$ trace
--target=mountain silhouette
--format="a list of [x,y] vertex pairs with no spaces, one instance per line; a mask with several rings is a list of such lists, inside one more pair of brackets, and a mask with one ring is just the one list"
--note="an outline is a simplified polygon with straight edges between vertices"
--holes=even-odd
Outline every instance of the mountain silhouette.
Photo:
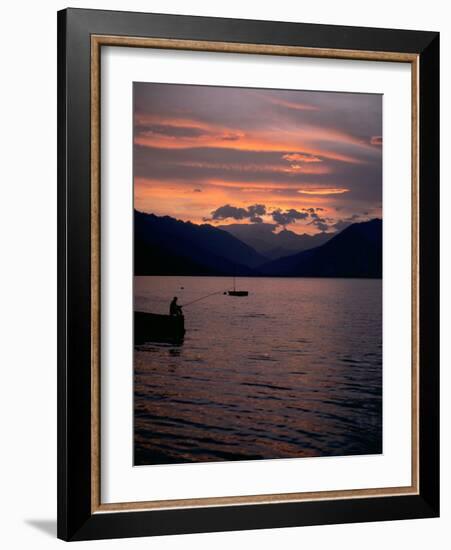
[[[168,216],[161,217],[134,211],[134,275],[159,275],[228,276],[232,275],[251,276],[312,277],[382,278],[382,220],[378,219],[352,224],[320,246],[282,257],[272,261],[227,231],[205,224],[201,225],[180,221]],[[292,239],[291,235],[283,235],[283,238]]]
[[336,235],[336,233],[319,233],[315,235],[301,234],[285,229],[279,232],[275,232],[277,225],[270,223],[240,224],[235,224],[216,226],[228,232],[253,248],[259,253],[271,260],[294,254],[309,249],[322,245]]
[[252,248],[225,231],[206,224],[201,225],[180,221],[168,216],[160,217],[153,214],[142,213],[135,210],[134,215],[134,275],[256,275],[254,268],[267,262],[267,258],[259,254]]
[[374,219],[370,221],[356,223],[349,226],[322,246],[275,260],[264,265],[259,268],[260,273],[267,276],[328,277],[373,278],[382,278],[382,220]]

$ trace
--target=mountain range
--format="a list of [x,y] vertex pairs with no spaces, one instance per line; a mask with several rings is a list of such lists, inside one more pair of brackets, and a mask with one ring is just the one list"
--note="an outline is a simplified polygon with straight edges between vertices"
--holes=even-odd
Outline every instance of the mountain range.
[[374,219],[370,221],[352,224],[323,245],[297,254],[281,258],[260,266],[259,270],[261,274],[271,276],[325,277],[382,278],[382,220]]
[[[352,224],[341,232],[333,234],[299,235],[287,230],[275,234],[273,224],[233,224],[229,226],[214,227],[208,224],[197,225],[190,222],[184,222],[168,216],[161,217],[134,211],[134,275],[214,275],[305,277],[372,277],[377,278],[382,276],[382,221],[378,219]],[[269,227],[252,230],[256,225]]]
[[337,233],[319,233],[314,235],[300,234],[284,229],[280,232],[276,232],[276,224],[266,223],[256,223],[254,224],[233,224],[216,226],[220,229],[226,231],[253,248],[259,253],[271,260],[297,253],[312,248],[322,245],[333,237]]
[[266,262],[267,258],[257,253],[254,249],[227,233],[208,224],[198,225],[188,222],[180,221],[168,216],[160,217],[135,211],[134,216],[134,269],[136,275],[254,275],[254,268]]

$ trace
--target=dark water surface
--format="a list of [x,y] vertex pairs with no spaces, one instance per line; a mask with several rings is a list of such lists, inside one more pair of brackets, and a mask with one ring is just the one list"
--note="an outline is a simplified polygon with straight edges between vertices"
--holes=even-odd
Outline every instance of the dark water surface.
[[[367,454],[382,453],[382,281],[357,279],[269,278],[237,278],[237,288],[249,290],[249,296],[244,298],[215,295],[185,308],[186,336],[181,346],[153,343],[137,346],[134,353],[135,445],[135,465],[170,463]],[[135,310],[167,314],[171,298],[177,294],[182,305],[205,295],[230,288],[231,279],[216,277],[135,277]]]

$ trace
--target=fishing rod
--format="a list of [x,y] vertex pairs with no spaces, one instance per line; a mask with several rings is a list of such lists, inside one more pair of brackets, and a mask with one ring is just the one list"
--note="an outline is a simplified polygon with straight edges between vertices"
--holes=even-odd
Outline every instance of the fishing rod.
[[201,300],[205,299],[214,295],[220,294],[224,294],[226,292],[221,290],[222,291],[217,291],[201,297],[196,299],[181,306],[182,307],[186,307],[195,303]]

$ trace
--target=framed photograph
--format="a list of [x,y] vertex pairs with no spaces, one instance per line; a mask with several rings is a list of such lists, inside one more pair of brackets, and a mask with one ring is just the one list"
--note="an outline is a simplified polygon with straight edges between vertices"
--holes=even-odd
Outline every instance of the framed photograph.
[[58,537],[75,540],[433,517],[439,515],[439,381],[438,364],[439,34],[431,32],[70,9],[58,13],[59,283]]

